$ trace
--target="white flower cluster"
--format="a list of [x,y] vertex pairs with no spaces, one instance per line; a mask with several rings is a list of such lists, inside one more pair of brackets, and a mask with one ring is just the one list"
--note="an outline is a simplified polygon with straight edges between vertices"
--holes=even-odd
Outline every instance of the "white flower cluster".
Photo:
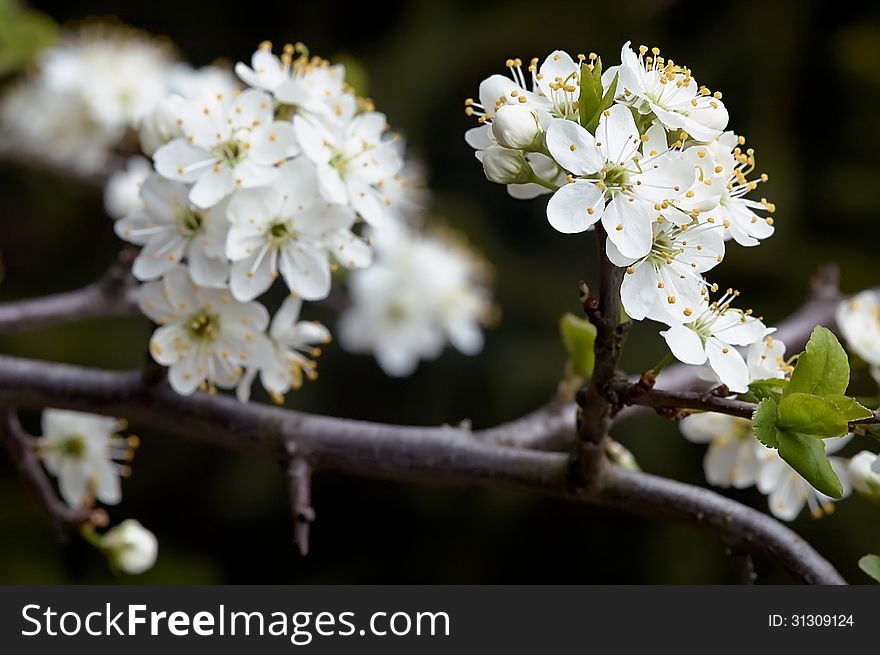
[[374,352],[381,367],[391,376],[408,376],[415,370],[420,359],[432,359],[438,357],[447,341],[467,356],[477,354],[484,346],[481,325],[491,321],[494,309],[487,286],[488,266],[481,258],[449,235],[427,236],[408,231],[376,230],[372,239],[377,258],[371,267],[352,273],[349,283],[352,305],[340,315],[338,328],[341,343],[347,350],[355,352]]
[[[436,356],[448,339],[462,351],[474,354],[481,346],[482,288],[475,288],[465,260],[435,254],[444,247],[414,232],[414,219],[422,203],[418,168],[405,164],[403,141],[389,129],[386,117],[346,85],[344,68],[310,55],[303,44],[285,46],[280,56],[273,54],[271,44],[262,43],[249,64],[239,63],[234,70],[247,87],[240,91],[221,76],[191,75],[177,82],[184,92],[165,96],[141,121],[140,138],[145,152],[153,157],[152,168],[138,158],[110,181],[104,193],[108,212],[117,217],[116,234],[141,248],[132,272],[141,281],[140,306],[159,327],[151,339],[152,358],[169,369],[169,384],[181,394],[237,387],[239,399],[246,401],[256,378],[275,401],[318,374],[314,358],[332,337],[323,325],[298,320],[304,301],[321,301],[329,296],[335,269],[365,269],[374,257],[365,233],[383,244],[380,267],[351,280],[356,302],[344,320],[348,343],[358,351],[375,350],[383,367],[395,376],[411,372],[420,356]],[[377,299],[363,295],[387,275],[399,287],[382,292],[397,315],[390,338],[384,331],[393,328]],[[279,279],[290,295],[273,318],[259,300]],[[405,272],[382,273],[404,260],[423,259]],[[400,328],[408,331],[409,339],[398,339]]]
[[[90,507],[97,501],[114,506],[122,500],[120,477],[128,474],[129,467],[121,462],[130,462],[138,445],[137,437],[122,438],[118,433],[125,428],[125,422],[112,418],[65,410],[45,409],[42,416],[42,435],[37,441],[39,453],[46,469],[57,478],[60,493],[65,502],[73,508]],[[108,557],[114,567],[121,571],[132,574],[140,574],[152,567],[156,560],[158,546],[156,537],[136,521],[129,519],[92,540]]]
[[202,78],[233,85],[232,75],[218,68],[208,67],[197,71],[176,60],[173,50],[167,43],[128,27],[96,23],[64,33],[57,44],[42,51],[38,59],[35,73],[22,80],[0,101],[0,134],[5,147],[37,161],[67,167],[80,174],[92,174],[105,167],[111,153],[131,131],[137,129],[167,94],[195,88],[191,78]]
[[753,246],[773,233],[773,203],[745,198],[767,175],[749,179],[755,168],[754,150],[743,148],[744,139],[727,130],[728,114],[719,94],[697,84],[690,70],[641,45],[636,54],[627,42],[621,50],[621,64],[602,72],[596,97],[606,99],[592,119],[582,111],[581,76],[598,79],[597,55],[572,57],[562,51],[553,52],[540,64],[534,58],[524,72],[521,59],[507,60],[510,76],[492,75],[479,85],[479,101],[467,99],[466,112],[479,118],[480,125],[466,133],[466,140],[475,150],[489,180],[507,185],[511,196],[525,199],[552,192],[547,207],[548,221],[561,233],[581,233],[600,223],[607,235],[607,257],[627,271],[620,291],[626,313],[635,320],[652,319],[670,326],[662,333],[674,355],[683,363],[709,366],[718,380],[736,393],[747,390],[748,368],[737,348],[756,343],[769,332],[759,319],[731,304],[739,293],[732,290],[713,300],[710,293],[719,289],[703,277],[724,258],[725,243],[731,239],[744,246]]

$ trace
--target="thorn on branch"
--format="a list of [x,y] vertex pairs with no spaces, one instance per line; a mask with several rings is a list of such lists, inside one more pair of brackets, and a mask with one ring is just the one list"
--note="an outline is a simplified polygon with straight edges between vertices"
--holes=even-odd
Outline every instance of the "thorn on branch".
[[311,466],[303,456],[293,455],[288,462],[287,470],[289,481],[289,493],[294,522],[294,541],[301,555],[306,556],[309,551],[309,532],[311,523],[315,520],[315,512],[311,505]]

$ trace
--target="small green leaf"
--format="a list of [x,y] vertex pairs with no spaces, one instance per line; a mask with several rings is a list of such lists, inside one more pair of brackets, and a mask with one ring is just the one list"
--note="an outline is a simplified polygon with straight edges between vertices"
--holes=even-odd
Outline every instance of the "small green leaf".
[[833,498],[842,498],[843,490],[841,483],[832,467],[825,450],[824,443],[819,439],[810,435],[791,433],[780,430],[777,432],[778,442],[778,450],[780,457],[789,464],[817,490]]
[[594,346],[596,334],[596,327],[586,320],[577,317],[570,313],[566,313],[560,319],[559,325],[562,341],[569,355],[574,373],[585,377],[592,375],[595,359]]
[[777,428],[782,431],[816,436],[820,438],[842,436],[848,432],[848,421],[832,402],[821,397],[804,393],[789,393],[782,398],[778,406]]
[[767,398],[771,398],[778,402],[789,382],[784,379],[776,379],[772,378],[768,379],[755,380],[749,384],[749,389],[752,395],[759,401]]
[[[580,122],[582,126],[586,126],[589,121],[597,111],[602,101],[601,68],[601,60],[597,59],[592,71],[587,63],[581,64],[580,79],[580,93],[578,103]],[[593,75],[598,69],[599,75]]]
[[869,554],[859,558],[858,565],[861,570],[876,581],[880,583],[880,556],[873,554]]
[[756,437],[761,443],[770,448],[776,448],[778,444],[776,424],[777,420],[777,403],[771,398],[766,398],[760,402],[752,418],[752,429]]
[[845,351],[833,333],[821,326],[817,326],[813,331],[804,351],[799,357],[785,394],[802,393],[824,396],[835,394],[844,394],[848,386],[850,372],[848,359]]
[[848,421],[855,421],[869,418],[873,416],[873,412],[859,403],[856,399],[840,394],[832,394],[825,397],[825,399],[833,403],[842,416]]
[[[585,125],[586,129],[594,134],[603,111],[609,108],[613,103],[617,92],[618,80],[618,76],[616,73],[608,89],[602,97],[599,107]],[[600,86],[601,88],[601,79]]]

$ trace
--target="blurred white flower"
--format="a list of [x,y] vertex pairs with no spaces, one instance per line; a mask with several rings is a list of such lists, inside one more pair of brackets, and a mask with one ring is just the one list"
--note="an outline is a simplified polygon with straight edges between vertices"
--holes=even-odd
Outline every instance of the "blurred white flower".
[[58,94],[78,94],[89,108],[90,116],[110,130],[134,127],[168,91],[168,73],[173,61],[171,50],[163,43],[131,28],[94,25],[75,33],[69,33],[54,46],[41,52],[39,65],[47,87]]
[[784,379],[794,368],[787,363],[784,357],[786,348],[785,343],[780,340],[774,339],[771,333],[776,328],[770,328],[767,335],[761,340],[754,343],[747,352],[746,358],[749,376],[749,382],[768,379]]
[[[768,496],[769,509],[774,516],[783,520],[790,521],[797,517],[806,504],[814,518],[819,518],[834,511],[834,499],[816,490],[794,469],[779,456],[776,450],[766,449],[765,459],[757,481],[757,486],[760,492]],[[847,461],[839,457],[829,457],[831,465],[840,480],[843,490],[842,499],[851,495],[852,487],[847,468]],[[848,443],[852,435],[823,439],[826,453],[835,453]]]
[[101,544],[109,560],[114,568],[125,573],[136,575],[141,574],[153,567],[157,559],[158,549],[158,542],[154,534],[142,526],[137,520],[128,519],[109,530],[100,537]]
[[860,357],[871,366],[871,372],[875,379],[880,380],[880,296],[874,291],[869,289],[861,292],[853,297],[842,301],[838,306],[836,314],[836,320],[839,328],[851,351]]
[[152,164],[142,156],[134,156],[128,160],[125,169],[114,172],[105,184],[104,193],[104,204],[107,212],[113,219],[119,219],[136,210],[144,208],[143,202],[141,198],[141,188],[148,177],[152,172]]
[[227,289],[205,289],[194,284],[185,268],[175,267],[168,271],[162,280],[142,285],[139,290],[139,303],[143,312],[160,326],[153,334],[150,344],[150,351],[156,362],[169,367],[168,381],[177,393],[188,395],[199,389],[214,392],[217,387],[230,388],[235,386],[241,377],[245,366],[263,366],[272,355],[271,346],[264,332],[270,321],[266,309],[258,303],[243,303],[235,300]]
[[438,356],[448,341],[463,353],[473,355],[481,350],[483,343],[481,327],[490,317],[492,305],[485,281],[484,265],[469,252],[448,239],[421,236],[402,230],[395,234],[376,232],[373,240],[378,258],[370,267],[352,273],[349,280],[352,304],[340,317],[338,326],[340,342],[349,351],[374,353],[380,365],[391,376],[408,376],[414,371],[420,359],[432,359]]
[[46,409],[42,415],[42,435],[38,441],[40,453],[47,470],[58,479],[59,488],[62,498],[72,507],[80,507],[92,496],[106,504],[118,504],[121,498],[120,473],[123,469],[114,460],[130,460],[136,440],[125,440],[117,434],[124,424],[118,419],[66,410]]
[[708,412],[692,414],[679,421],[680,430],[685,438],[694,443],[706,443],[710,444],[704,460],[704,470],[707,481],[715,486],[724,487],[746,488],[756,483],[763,463],[766,459],[767,448],[757,441],[752,431],[751,420],[717,413]]
[[867,451],[862,451],[850,459],[848,466],[849,475],[854,489],[874,500],[880,500],[880,458],[878,454]]

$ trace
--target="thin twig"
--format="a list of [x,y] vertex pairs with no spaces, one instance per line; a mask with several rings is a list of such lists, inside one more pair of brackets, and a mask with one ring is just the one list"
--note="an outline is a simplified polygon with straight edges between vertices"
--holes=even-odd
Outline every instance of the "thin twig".
[[298,456],[307,457],[314,470],[336,470],[354,475],[406,480],[419,483],[455,483],[511,486],[583,503],[606,505],[653,516],[692,522],[722,537],[724,542],[766,555],[804,582],[834,584],[845,582],[832,566],[793,531],[769,516],[709,490],[606,464],[603,475],[589,486],[572,485],[567,455],[499,446],[474,439],[470,431],[452,427],[433,428],[397,426],[321,416],[252,403],[244,405],[227,396],[197,393],[191,396],[180,396],[166,386],[145,387],[138,372],[114,372],[0,356],[0,403],[32,408],[55,407],[126,417],[133,422],[238,450],[249,449],[282,459],[288,457],[287,446],[295,442]]
[[294,524],[294,540],[301,555],[306,556],[309,551],[309,537],[310,525],[315,519],[315,513],[311,503],[311,466],[304,457],[294,455],[289,459],[287,471],[289,480],[289,492]]
[[68,532],[91,520],[93,511],[90,507],[71,508],[58,497],[52,484],[42,467],[34,447],[34,439],[24,431],[14,409],[0,410],[0,438],[5,444],[22,477],[28,482],[42,506],[49,515],[55,528],[62,537]]
[[0,304],[0,334],[38,329],[78,320],[96,317],[124,316],[137,313],[136,284],[130,273],[131,263],[138,250],[126,247],[100,280],[79,289],[38,298],[9,302]]

